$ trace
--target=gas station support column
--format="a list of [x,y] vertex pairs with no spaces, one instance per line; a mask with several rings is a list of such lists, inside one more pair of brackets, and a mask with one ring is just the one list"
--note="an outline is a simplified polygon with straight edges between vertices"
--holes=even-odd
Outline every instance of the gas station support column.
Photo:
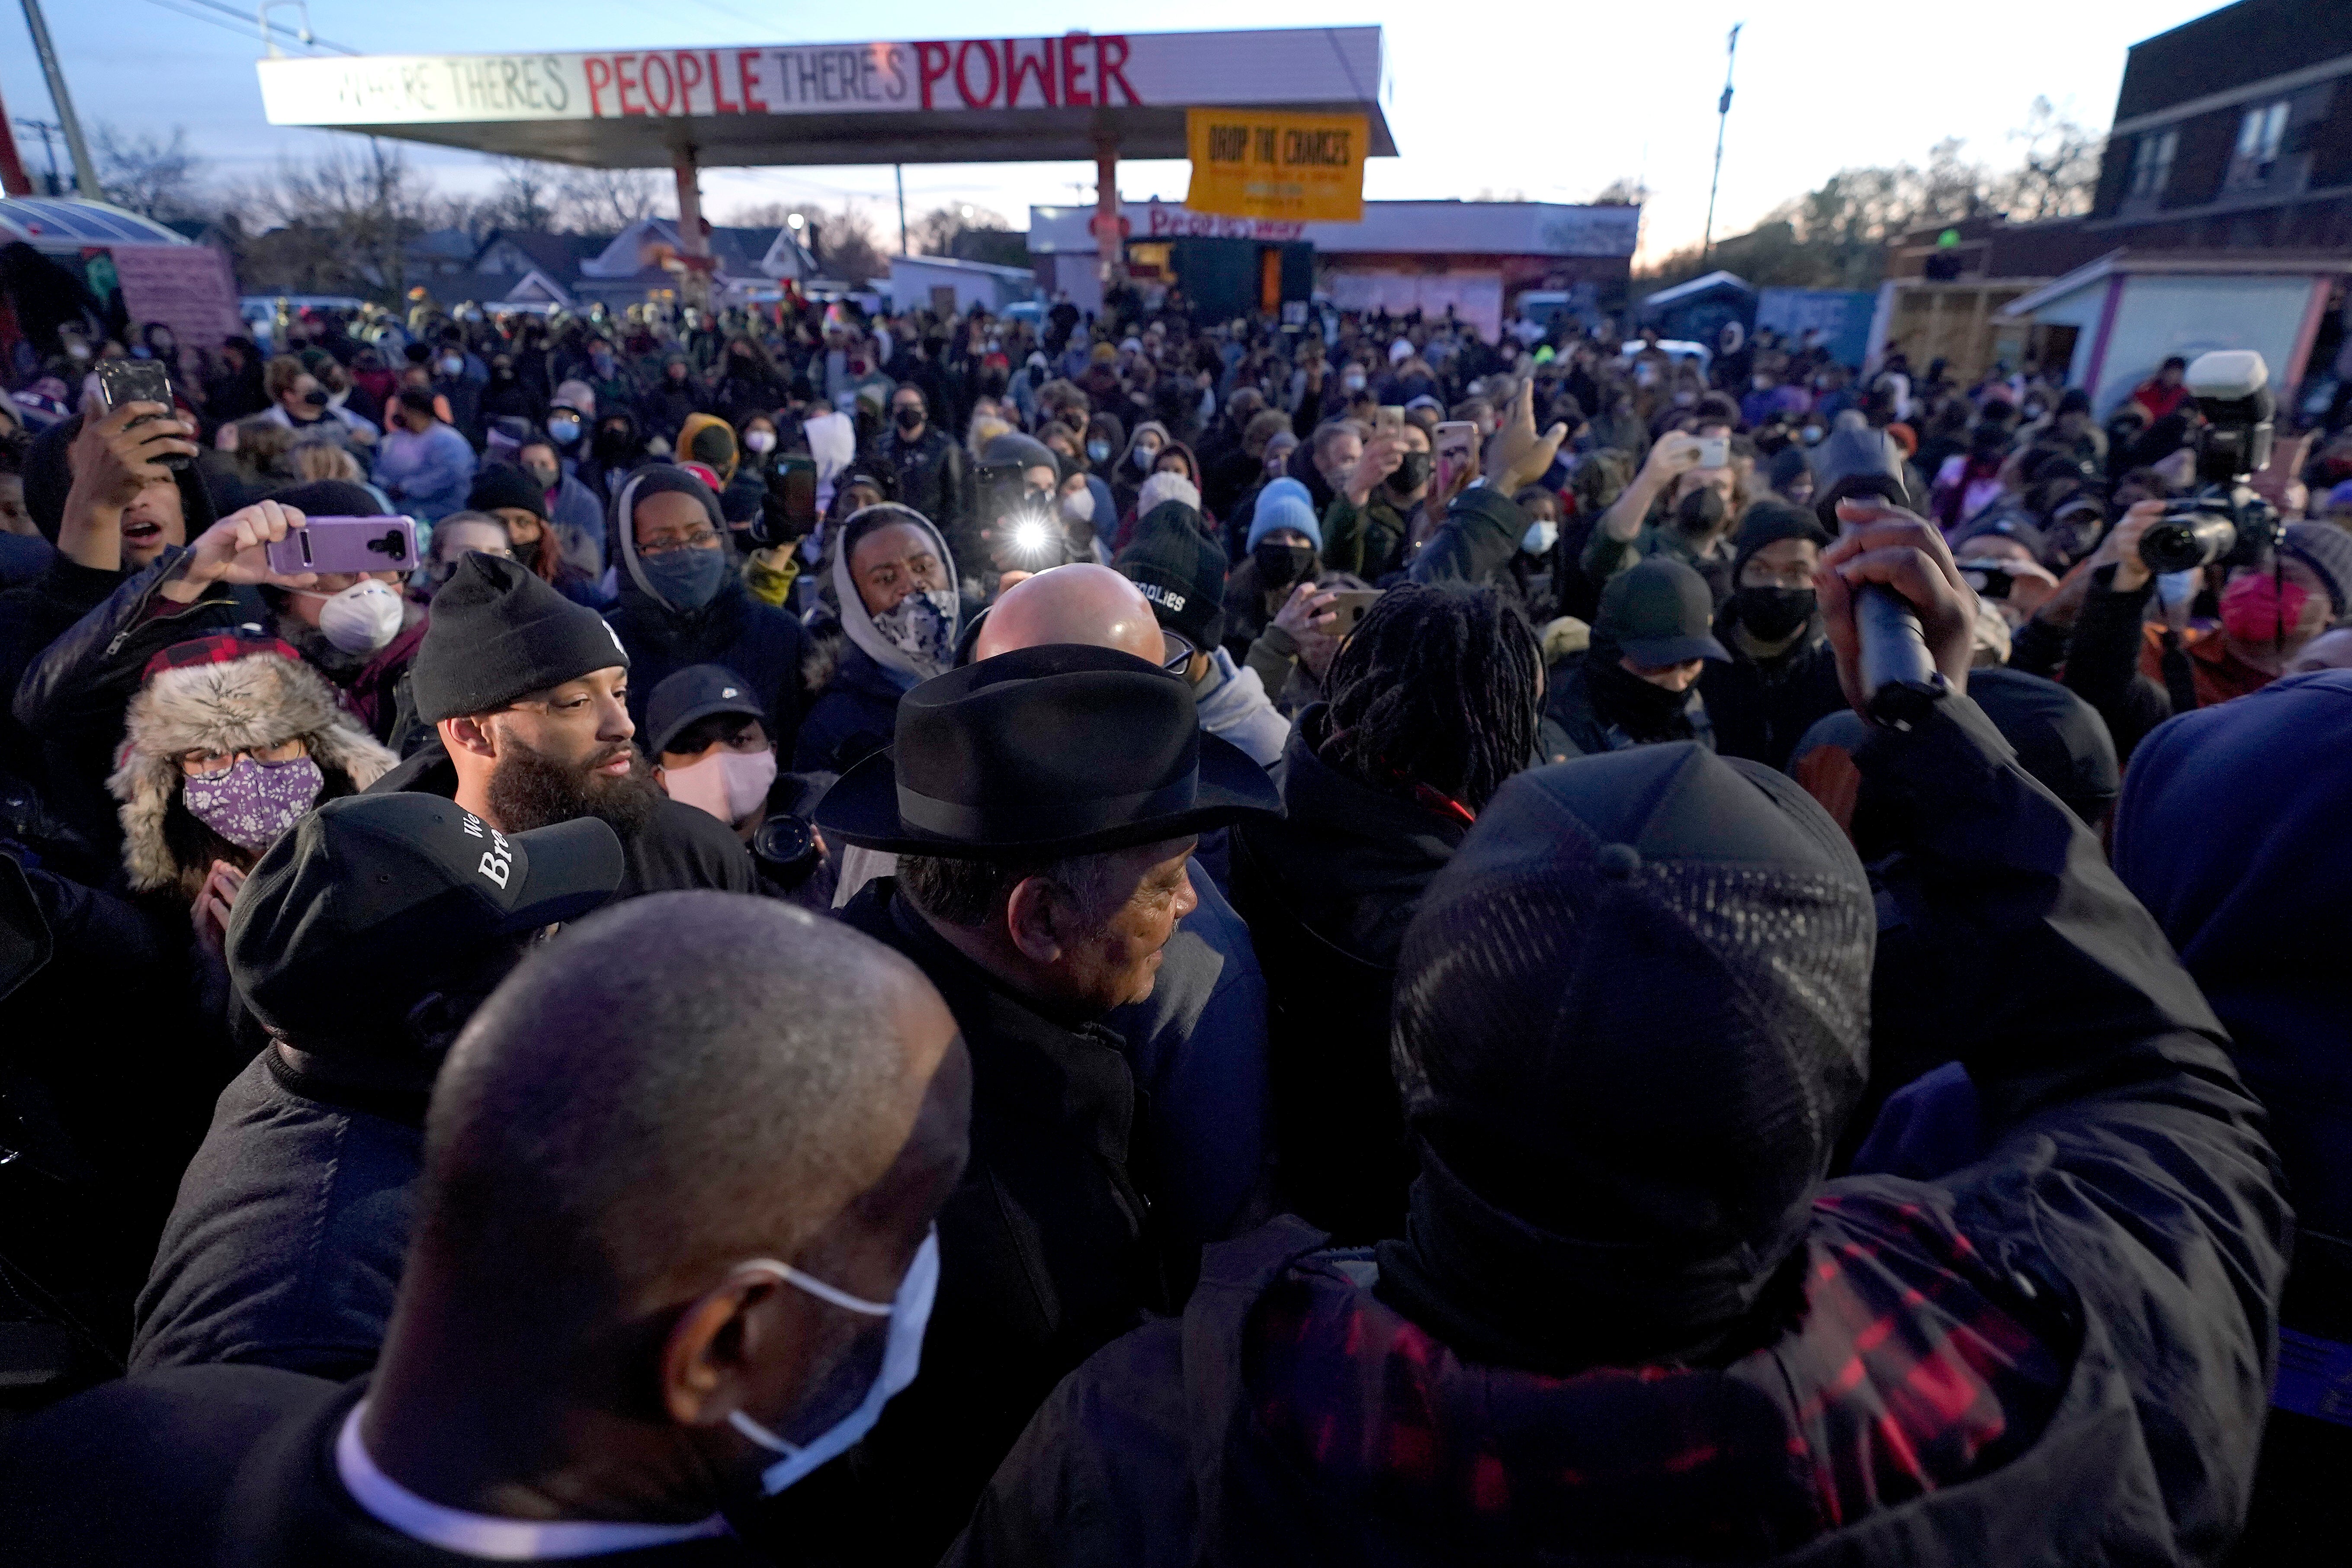
[[689,260],[680,284],[680,305],[693,305],[707,311],[709,306],[709,245],[703,225],[699,201],[698,153],[689,145],[675,153],[674,166],[679,217],[678,229],[683,252]]
[[1100,278],[1106,288],[1125,279],[1123,243],[1118,229],[1120,208],[1117,180],[1118,143],[1115,136],[1098,134],[1096,140],[1097,175],[1097,210],[1095,223]]

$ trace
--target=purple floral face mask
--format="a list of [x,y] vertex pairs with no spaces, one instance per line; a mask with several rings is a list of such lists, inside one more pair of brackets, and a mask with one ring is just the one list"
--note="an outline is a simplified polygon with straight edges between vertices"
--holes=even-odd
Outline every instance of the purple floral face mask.
[[182,798],[190,813],[222,838],[250,853],[260,854],[309,811],[323,787],[323,773],[310,757],[304,756],[266,764],[243,757],[226,772],[210,777],[185,779]]

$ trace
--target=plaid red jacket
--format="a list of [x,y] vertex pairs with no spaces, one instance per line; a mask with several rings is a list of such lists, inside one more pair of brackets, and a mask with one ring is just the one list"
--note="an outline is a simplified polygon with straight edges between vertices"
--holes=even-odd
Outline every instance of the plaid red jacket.
[[1328,1254],[1302,1261],[1263,1295],[1245,1331],[1244,1380],[1260,1436],[1328,1496],[1468,1547],[1570,1540],[1592,1552],[1731,1558],[1783,1552],[1872,1512],[1990,1471],[2025,1448],[2044,1426],[2066,1384],[2072,1348],[2036,1328],[2023,1286],[1996,1277],[1962,1234],[1925,1207],[1849,1194],[1822,1196],[1808,1239],[1802,1314],[1779,1341],[1721,1367],[1601,1368],[1564,1379],[1466,1362],[1349,1278]]

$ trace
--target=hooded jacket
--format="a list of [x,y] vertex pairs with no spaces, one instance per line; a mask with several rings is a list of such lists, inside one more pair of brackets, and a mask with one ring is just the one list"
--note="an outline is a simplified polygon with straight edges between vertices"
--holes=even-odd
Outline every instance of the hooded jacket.
[[[782,756],[791,754],[804,707],[801,680],[804,637],[799,620],[781,609],[751,597],[731,563],[711,601],[698,608],[683,609],[663,599],[646,572],[635,542],[634,506],[648,484],[670,485],[682,472],[667,465],[651,465],[629,474],[615,500],[612,533],[619,577],[619,603],[605,616],[630,657],[629,710],[642,731],[650,693],[667,676],[694,664],[717,663],[732,670],[761,697],[769,736]],[[708,491],[697,480],[691,489],[703,500],[723,551],[730,551],[724,522]]]
[[[924,670],[878,633],[852,575],[849,561],[856,537],[891,521],[913,523],[928,533],[951,586],[957,582],[955,558],[941,530],[919,511],[887,501],[860,510],[843,522],[839,545],[833,552],[831,582],[839,609],[842,634],[850,645],[819,682],[811,682],[817,693],[802,727],[802,739],[793,753],[794,769],[840,772],[866,753],[891,744],[898,697],[937,671]],[[951,647],[963,628],[961,601],[950,638]]]
[[2236,1532],[2252,1479],[2288,1222],[2261,1110],[2232,1069],[2220,1026],[2151,921],[2105,868],[2089,832],[2015,768],[1983,715],[1958,698],[1903,735],[1881,734],[1863,765],[1903,813],[1906,869],[1936,920],[1992,944],[2005,984],[1975,987],[1966,1065],[1984,1092],[1990,1155],[1937,1180],[1850,1176],[1817,1187],[1783,1274],[1802,1301],[1756,1322],[1756,1339],[1700,1361],[1545,1374],[1470,1355],[1393,1304],[1372,1257],[1337,1251],[1292,1220],[1212,1251],[1182,1319],[1152,1324],[1099,1352],[1044,1405],[983,1498],[950,1564],[1458,1564],[1769,1563],[1794,1567],[2218,1561]]
[[168,840],[167,823],[179,802],[184,777],[177,759],[194,750],[226,752],[300,737],[326,779],[320,799],[363,791],[392,768],[398,760],[342,712],[326,679],[297,660],[268,652],[257,652],[230,661],[166,668],[149,678],[128,706],[124,724],[125,750],[107,785],[120,804],[124,863],[133,891],[170,889],[192,904],[210,869],[207,862],[182,862]]

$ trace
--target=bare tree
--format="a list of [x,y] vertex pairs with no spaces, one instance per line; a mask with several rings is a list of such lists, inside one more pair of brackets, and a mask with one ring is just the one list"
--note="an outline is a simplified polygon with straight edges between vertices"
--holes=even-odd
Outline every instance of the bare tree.
[[1621,175],[1602,187],[1592,197],[1590,205],[1640,205],[1644,204],[1652,193],[1646,184],[1637,177]]
[[954,257],[962,254],[958,243],[965,234],[1009,232],[1012,224],[1001,214],[969,203],[952,206],[940,206],[924,214],[909,226],[909,240],[918,254]]
[[157,220],[198,216],[211,205],[198,188],[207,163],[188,147],[185,128],[174,125],[167,141],[150,133],[132,138],[104,123],[97,128],[95,146],[101,184],[109,202]]
[[337,139],[307,164],[283,163],[272,177],[248,184],[230,197],[247,220],[246,227],[263,234],[275,279],[251,280],[281,289],[300,285],[306,291],[379,293],[397,300],[406,289],[405,249],[428,226],[436,199],[397,147],[372,138],[364,142]]
[[2044,95],[2035,97],[2024,125],[2010,133],[2011,142],[2023,145],[2020,165],[1993,183],[1994,200],[2015,220],[2032,221],[2087,213],[2098,176],[2101,142],[2072,118],[2060,112]]
[[485,205],[492,226],[535,231],[549,229],[555,224],[564,172],[546,163],[518,157],[501,157],[496,160],[500,180]]
[[553,210],[560,224],[574,232],[593,234],[613,233],[654,216],[675,216],[675,186],[670,176],[651,169],[580,169],[565,171],[556,181]]

